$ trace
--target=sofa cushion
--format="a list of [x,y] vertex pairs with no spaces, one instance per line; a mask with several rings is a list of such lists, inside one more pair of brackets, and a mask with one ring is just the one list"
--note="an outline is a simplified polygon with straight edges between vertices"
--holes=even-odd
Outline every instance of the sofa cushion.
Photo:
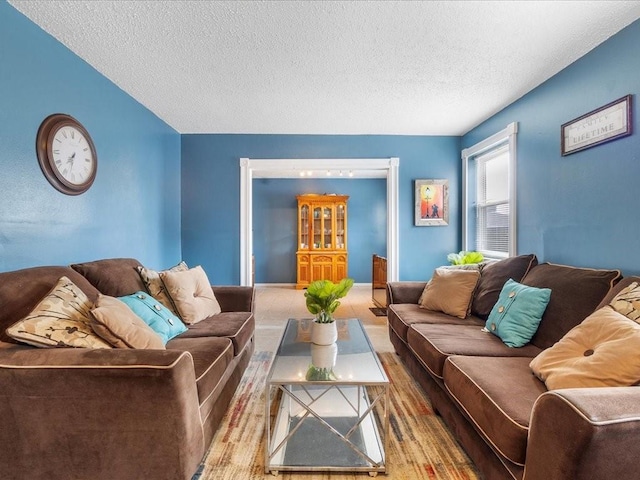
[[181,334],[178,338],[217,337],[222,337],[227,338],[232,341],[234,356],[240,354],[254,334],[255,326],[255,319],[253,314],[249,312],[223,312],[207,318],[195,324],[187,325],[187,331]]
[[497,301],[500,293],[507,280],[512,279],[519,282],[524,278],[531,268],[535,267],[538,263],[537,257],[533,254],[512,257],[494,262],[486,263],[481,270],[481,275],[474,296],[471,308],[471,313],[476,316],[486,319]]
[[544,263],[536,266],[527,274],[521,283],[535,287],[551,289],[551,297],[538,329],[531,341],[534,345],[544,349],[549,347],[559,340],[572,328],[581,322],[589,315],[594,312],[597,306],[607,293],[621,278],[621,273],[617,270],[603,270],[582,268]]
[[116,298],[103,295],[99,295],[98,299],[89,312],[92,329],[102,338],[115,347],[120,348],[155,349],[165,349],[163,339],[124,303]]
[[6,329],[18,319],[26,317],[41,300],[57,283],[60,278],[64,276],[68,278],[86,294],[90,301],[97,299],[98,291],[81,275],[69,267],[59,266],[45,266],[0,273],[0,341],[15,344],[17,342],[6,334]]
[[469,312],[473,293],[480,275],[479,270],[452,269],[436,268],[431,279],[427,284],[421,297],[421,308],[434,311],[439,311],[463,319],[467,317]]
[[[143,266],[139,266],[137,269],[148,293],[153,297],[159,301],[166,307],[176,315],[178,315],[176,308],[167,292],[163,282],[158,271],[147,268]],[[171,272],[178,271],[185,271],[189,269],[187,265],[183,260],[180,263],[166,270]]]
[[640,325],[621,314],[609,306],[605,306],[592,314],[580,324],[572,329],[557,343],[544,351],[531,361],[530,366],[536,376],[546,383],[548,389],[591,387],[631,386],[640,382]]
[[185,338],[180,337],[170,340],[167,344],[167,350],[177,350],[189,352],[193,359],[196,382],[200,406],[209,401],[211,396],[224,378],[226,371],[233,358],[233,349],[229,339],[212,337],[204,338]]
[[404,342],[407,343],[407,335],[409,327],[414,324],[442,324],[465,325],[477,325],[479,330],[484,325],[484,321],[472,316],[462,319],[440,312],[433,311],[422,309],[417,304],[411,303],[401,304],[389,304],[387,307],[387,316],[389,325]]
[[485,327],[488,331],[497,336],[508,346],[516,348],[524,346],[531,340],[537,329],[550,298],[551,289],[526,286],[509,279],[505,284],[496,303],[493,308],[487,320]]
[[483,330],[479,325],[455,325],[413,324],[409,329],[407,336],[407,343],[416,356],[427,369],[436,377],[442,378],[444,365],[447,358],[453,355],[500,357],[521,356],[531,358],[539,354],[541,350],[535,346],[529,345],[518,349],[514,349],[507,346],[497,337]]
[[183,321],[188,324],[194,324],[206,318],[221,312],[220,305],[216,299],[206,274],[200,265],[185,271],[166,271],[160,272],[160,276],[166,288],[167,293],[176,307],[176,309]]
[[529,367],[530,358],[522,357],[499,358],[493,357],[471,357],[451,356],[446,362],[444,368],[444,382],[447,390],[467,415],[480,433],[500,455],[517,465],[524,465],[525,461],[529,422],[533,406],[537,398],[547,390],[544,384],[531,374]]
[[90,326],[89,313],[92,303],[82,291],[66,277],[62,276],[54,287],[35,307],[28,315],[7,329],[7,335],[15,339],[33,346],[41,347],[113,348],[112,346],[97,335]]
[[166,344],[169,340],[188,330],[182,321],[159,302],[145,292],[140,291],[133,294],[118,298],[123,302],[161,337],[163,344]]
[[144,291],[145,287],[136,268],[141,265],[137,260],[129,258],[112,258],[70,265],[73,269],[82,275],[103,294],[115,297],[127,295],[140,291]]
[[634,281],[621,290],[611,301],[609,305],[617,312],[636,322],[640,322],[640,284],[638,281]]

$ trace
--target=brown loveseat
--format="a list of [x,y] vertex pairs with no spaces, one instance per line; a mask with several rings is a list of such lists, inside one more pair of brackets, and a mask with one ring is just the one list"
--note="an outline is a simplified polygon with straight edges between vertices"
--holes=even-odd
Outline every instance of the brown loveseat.
[[[457,318],[441,312],[419,308],[418,302],[427,282],[392,282],[387,284],[389,333],[396,351],[431,400],[434,410],[440,415],[486,479],[565,480],[610,479],[621,480],[638,478],[640,451],[640,387],[571,388],[550,390],[533,374],[529,364],[540,353],[553,345],[594,311],[608,304],[618,292],[640,278],[634,277],[622,279],[619,271],[597,270],[539,263],[534,255],[524,255],[485,265],[472,298],[471,313],[467,318]],[[510,278],[527,286],[551,288],[551,297],[538,329],[529,343],[520,348],[509,348],[498,337],[482,329],[505,283]]]
[[80,480],[115,479],[190,479],[197,469],[229,404],[254,349],[254,292],[252,287],[212,286],[222,312],[189,327],[188,331],[169,341],[165,350],[62,348],[36,348],[16,342],[5,333],[6,328],[29,313],[62,276],[66,276],[93,301],[101,294],[117,297],[146,290],[136,269],[140,263],[133,259],[107,259],[67,267],[55,266],[34,267],[0,274],[0,434],[0,479],[76,479]]

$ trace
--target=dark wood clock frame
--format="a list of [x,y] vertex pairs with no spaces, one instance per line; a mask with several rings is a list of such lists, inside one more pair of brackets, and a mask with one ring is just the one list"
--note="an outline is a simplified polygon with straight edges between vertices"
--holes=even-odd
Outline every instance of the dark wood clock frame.
[[[83,125],[71,116],[66,114],[56,113],[49,116],[43,120],[38,130],[36,138],[36,153],[40,167],[44,175],[52,186],[61,192],[68,195],[78,195],[83,193],[89,189],[95,180],[97,169],[97,155],[94,144],[88,132]],[[55,133],[64,126],[71,126],[80,131],[84,136],[87,141],[94,160],[94,167],[88,179],[83,184],[74,184],[69,182],[63,177],[59,175],[58,170],[54,167],[53,150],[52,144]]]

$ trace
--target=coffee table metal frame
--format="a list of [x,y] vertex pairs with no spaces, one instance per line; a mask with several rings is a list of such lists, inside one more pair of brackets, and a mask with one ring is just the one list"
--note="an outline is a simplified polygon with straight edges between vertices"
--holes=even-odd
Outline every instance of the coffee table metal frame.
[[[366,350],[358,354],[346,353],[342,355],[341,350],[349,350],[349,338],[342,343],[339,339],[335,370],[336,380],[314,381],[306,380],[304,373],[311,363],[311,343],[297,340],[288,344],[300,350],[296,356],[279,356],[288,330],[311,320],[289,319],[268,373],[265,389],[265,429],[266,433],[265,452],[265,472],[277,475],[279,471],[338,471],[367,472],[372,476],[387,472],[386,456],[389,427],[389,380],[359,319],[342,320],[343,325],[362,336],[358,347]],[[344,444],[355,454],[360,464],[341,464],[338,458],[319,460],[312,465],[286,464],[285,453],[288,443],[296,441],[295,434],[306,420],[309,424],[312,418],[314,428],[324,429],[321,433],[332,432],[331,439]],[[346,433],[341,433],[324,419],[337,414],[353,424]],[[275,401],[278,412],[273,426],[270,414]],[[286,370],[299,372],[293,375],[284,373],[281,364],[288,360]],[[377,409],[382,425],[382,430],[378,426],[373,409]],[[302,343],[309,344],[309,353],[305,356],[305,348]],[[296,424],[291,428],[293,418]],[[359,445],[354,438],[360,439]]]

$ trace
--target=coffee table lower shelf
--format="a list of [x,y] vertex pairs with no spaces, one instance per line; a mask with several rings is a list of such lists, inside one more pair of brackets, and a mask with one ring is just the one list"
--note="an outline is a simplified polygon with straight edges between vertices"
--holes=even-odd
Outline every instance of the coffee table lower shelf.
[[[331,382],[319,382],[289,385],[267,384],[266,400],[267,433],[265,471],[276,475],[281,471],[334,471],[367,472],[372,476],[386,472],[385,443],[388,432],[388,385],[366,385],[338,384]],[[278,402],[276,419],[272,426],[270,414],[273,401]],[[381,434],[374,411],[384,423]]]

